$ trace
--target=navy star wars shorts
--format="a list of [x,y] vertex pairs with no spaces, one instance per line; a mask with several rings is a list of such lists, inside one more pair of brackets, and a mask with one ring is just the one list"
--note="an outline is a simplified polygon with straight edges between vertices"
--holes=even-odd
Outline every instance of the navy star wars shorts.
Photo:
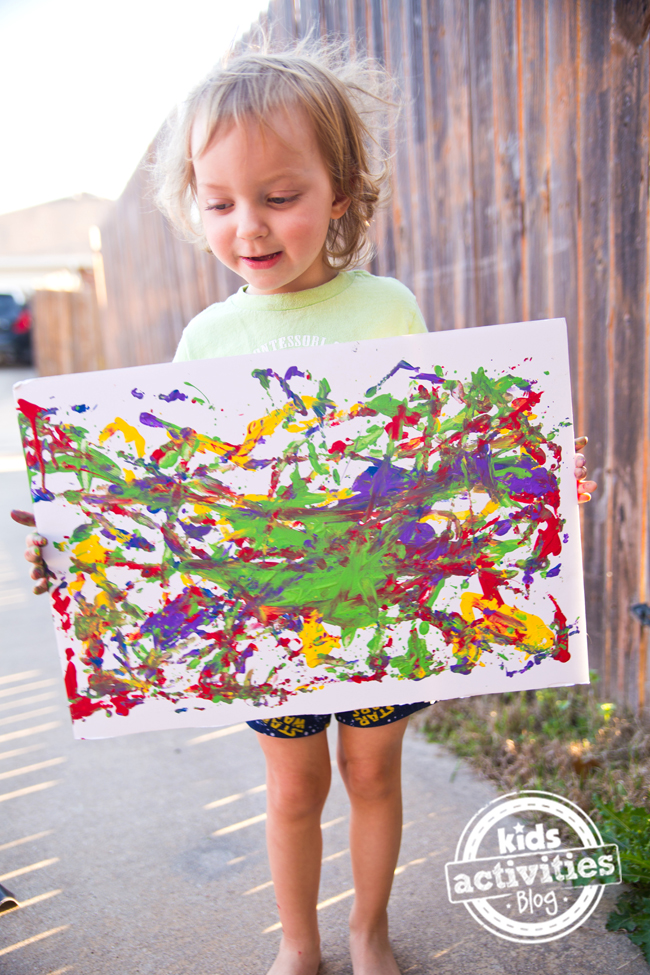
[[[247,721],[248,726],[258,732],[272,737],[285,738],[302,738],[322,732],[329,726],[332,714],[308,714]],[[348,726],[361,728],[382,726],[397,721],[429,706],[431,702],[420,702],[407,705],[400,705],[361,709],[335,713],[334,717],[339,722]]]

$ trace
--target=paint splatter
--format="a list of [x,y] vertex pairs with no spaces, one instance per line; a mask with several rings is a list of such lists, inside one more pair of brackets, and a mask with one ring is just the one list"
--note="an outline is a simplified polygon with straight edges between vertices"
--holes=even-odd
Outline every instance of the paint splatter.
[[[550,658],[566,662],[571,628],[555,598],[541,616],[525,609],[533,581],[558,575],[565,534],[560,512],[558,430],[545,430],[541,417],[542,389],[514,373],[491,376],[482,368],[464,379],[450,378],[440,366],[424,371],[402,360],[355,404],[336,404],[329,382],[293,367],[281,376],[271,369],[256,369],[252,375],[269,399],[266,412],[245,422],[238,444],[169,421],[164,407],[140,413],[137,426],[118,416],[98,433],[22,399],[18,405],[34,500],[62,498],[80,512],[80,522],[64,544],[70,565],[54,592],[54,606],[71,647],[66,679],[74,717],[82,718],[96,711],[124,714],[154,696],[172,701],[179,709],[205,701],[278,704],[334,681],[380,681],[386,676],[415,680],[449,671],[468,675],[491,654],[511,676]],[[203,393],[191,406],[213,431],[219,421]],[[170,404],[189,397],[175,389],[150,399]],[[56,493],[56,477],[63,474],[66,486]]]

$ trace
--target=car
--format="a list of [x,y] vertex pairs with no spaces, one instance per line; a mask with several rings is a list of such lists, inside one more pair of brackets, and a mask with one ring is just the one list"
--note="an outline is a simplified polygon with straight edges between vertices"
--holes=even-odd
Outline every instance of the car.
[[32,323],[32,316],[28,305],[13,294],[0,294],[0,358],[9,364],[23,364],[28,365],[32,363],[31,337]]

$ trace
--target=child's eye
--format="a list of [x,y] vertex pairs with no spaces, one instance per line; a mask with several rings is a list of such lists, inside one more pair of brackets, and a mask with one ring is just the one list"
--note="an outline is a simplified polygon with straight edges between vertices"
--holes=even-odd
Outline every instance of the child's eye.
[[268,202],[275,205],[281,205],[287,203],[293,202],[298,197],[296,196],[291,197],[287,196],[280,196],[276,197],[272,197],[268,198]]
[[229,208],[232,204],[222,203],[208,203],[205,210],[212,210],[223,211]]

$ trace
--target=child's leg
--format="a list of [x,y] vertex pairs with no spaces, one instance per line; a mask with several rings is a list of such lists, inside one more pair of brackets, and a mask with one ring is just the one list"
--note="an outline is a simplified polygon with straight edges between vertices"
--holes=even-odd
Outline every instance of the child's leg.
[[280,951],[268,975],[316,975],[320,959],[320,944],[316,913],[322,853],[320,817],[330,787],[331,765],[326,731],[306,737],[287,740],[258,733],[258,738],[265,755],[267,766],[267,847],[279,913],[283,928]]
[[358,728],[339,723],[338,764],[351,801],[350,843],[355,890],[355,899],[350,918],[351,947],[354,975],[400,975],[388,939],[387,907],[400,846],[402,826],[401,768],[401,747],[408,720],[403,719],[379,727]]

